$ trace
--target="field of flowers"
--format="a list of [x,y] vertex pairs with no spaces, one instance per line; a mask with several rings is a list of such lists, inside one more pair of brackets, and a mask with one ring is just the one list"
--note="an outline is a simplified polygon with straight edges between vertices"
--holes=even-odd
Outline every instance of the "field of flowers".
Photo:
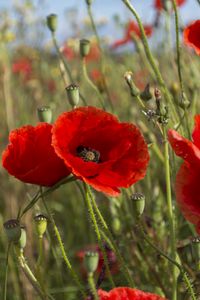
[[[58,28],[59,18],[54,12],[41,20],[31,1],[24,0],[12,6],[12,11],[0,11],[0,97],[1,101],[0,118],[1,179],[0,228],[0,300],[76,300],[200,300],[200,294],[200,109],[199,101],[200,85],[200,19],[194,19],[186,25],[181,19],[181,10],[188,0],[151,0],[155,11],[152,24],[143,22],[134,5],[134,0],[121,0],[121,7],[130,13],[131,18],[123,23],[117,14],[113,19],[115,26],[123,31],[121,38],[111,42],[99,36],[99,26],[94,16],[93,4],[96,0],[83,0],[88,14],[87,23],[78,31],[74,18],[66,20],[66,25],[74,29],[74,36],[60,45]],[[31,23],[26,23],[29,15],[38,17]],[[40,42],[48,37],[45,47],[40,47]],[[200,8],[200,0],[193,0]]]

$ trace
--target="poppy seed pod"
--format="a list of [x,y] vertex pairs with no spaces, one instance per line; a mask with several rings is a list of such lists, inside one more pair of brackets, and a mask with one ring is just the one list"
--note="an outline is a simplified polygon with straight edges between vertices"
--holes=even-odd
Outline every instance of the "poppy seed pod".
[[127,71],[126,73],[125,71],[124,78],[126,81],[130,89],[130,91],[131,95],[135,97],[138,96],[140,91],[139,90],[134,83],[133,78],[133,73],[131,71]]
[[88,273],[94,273],[96,271],[99,261],[99,256],[98,252],[86,252],[84,258],[84,262],[86,269]]
[[86,39],[82,39],[81,38],[79,47],[80,51],[80,54],[83,59],[85,57],[89,54],[90,50],[90,41]]
[[58,18],[57,20],[57,15],[55,14],[51,14],[49,15],[48,15],[46,19],[47,23],[47,25],[49,29],[51,32],[55,32],[57,28]]
[[143,213],[145,206],[145,196],[143,194],[139,193],[135,193],[133,194],[132,194],[131,198],[133,206],[133,212],[134,216],[136,219],[140,218]]
[[118,217],[114,217],[112,221],[112,229],[115,234],[119,234],[121,231],[121,223],[119,218]]
[[21,229],[19,221],[16,219],[11,219],[9,220],[3,224],[4,226],[5,231],[8,239],[10,243],[11,242],[18,242],[20,238],[21,234]]
[[92,4],[93,0],[86,0],[86,3],[88,6]]
[[37,232],[39,238],[42,238],[47,228],[47,217],[41,214],[37,215],[34,218],[36,228],[36,232]]
[[37,108],[37,112],[39,121],[42,122],[51,123],[52,119],[52,111],[50,107],[48,106],[44,106]]
[[67,95],[70,103],[73,107],[78,105],[79,101],[79,88],[76,84],[72,84],[66,87],[66,89]]
[[152,94],[150,90],[150,84],[147,84],[143,92],[140,93],[140,95],[141,99],[145,101],[150,101],[148,100],[152,99]]

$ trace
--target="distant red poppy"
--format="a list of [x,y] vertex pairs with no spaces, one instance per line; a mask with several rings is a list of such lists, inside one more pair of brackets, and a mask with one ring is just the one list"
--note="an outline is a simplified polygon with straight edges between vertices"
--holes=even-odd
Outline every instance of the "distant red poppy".
[[176,154],[177,155],[184,159],[184,161],[179,170],[176,177],[176,186],[175,184],[176,197],[182,211],[186,219],[195,225],[198,233],[200,233],[200,205],[199,188],[200,166],[200,115],[195,115],[195,126],[194,130],[192,134],[193,141],[188,140],[180,135],[174,130],[169,130],[168,134],[168,138],[171,145]]
[[[162,10],[163,8],[163,3],[162,2],[164,1],[160,0],[155,0],[154,7],[158,10]],[[177,6],[182,6],[186,1],[187,0],[176,0]]]
[[[124,38],[121,39],[116,41],[112,46],[112,48],[116,48],[122,45],[124,45],[132,41],[132,35],[134,34],[136,37],[141,38],[141,32],[139,27],[136,22],[132,21],[129,21],[129,23],[127,25],[125,33]],[[150,25],[144,25],[144,29],[147,37],[149,37],[151,36],[153,31],[153,27]]]
[[98,290],[98,293],[100,300],[143,300],[167,300],[167,299],[155,294],[144,292],[140,290],[126,287],[117,287],[108,292],[102,290]]
[[[94,251],[98,252],[99,256],[99,261],[97,269],[97,272],[100,273],[102,269],[104,262],[103,255],[98,245],[89,245],[82,250],[77,253],[76,255],[79,259],[80,260],[83,273],[87,274],[85,269],[83,265],[83,262],[85,254],[88,251]],[[118,272],[119,268],[117,261],[116,255],[115,254],[111,249],[105,248],[107,255],[110,269],[112,274],[114,274]]]
[[22,78],[26,80],[30,79],[30,78],[32,71],[32,64],[30,60],[26,58],[21,58],[17,60],[12,64],[12,72],[15,74],[21,75],[24,77]]
[[191,46],[195,50],[198,55],[200,55],[200,20],[197,20],[193,22],[184,29],[183,38],[184,36],[184,43],[189,46]]
[[54,150],[51,144],[51,133],[52,125],[45,123],[40,123],[35,127],[30,125],[24,126],[18,129],[14,130],[10,132],[9,139],[10,143],[4,151],[2,155],[2,163],[4,168],[12,175],[23,182],[41,185],[42,186],[51,186],[66,176],[70,173],[62,160],[56,155]]
[[88,55],[85,58],[86,62],[95,62],[100,60],[101,55],[100,50],[97,44],[95,43],[91,43],[90,51]]
[[115,116],[100,109],[93,107],[81,107],[61,114],[55,123],[53,129],[52,144],[58,156],[61,157],[76,176],[92,186],[96,189],[112,196],[117,196],[120,192],[119,187],[128,187],[144,177],[146,173],[149,157],[147,146],[141,133],[135,125],[127,123],[120,123]]
[[66,43],[62,49],[62,51],[63,55],[67,58],[66,59],[70,61],[75,59],[77,55],[76,54],[73,48],[69,46],[68,46]]

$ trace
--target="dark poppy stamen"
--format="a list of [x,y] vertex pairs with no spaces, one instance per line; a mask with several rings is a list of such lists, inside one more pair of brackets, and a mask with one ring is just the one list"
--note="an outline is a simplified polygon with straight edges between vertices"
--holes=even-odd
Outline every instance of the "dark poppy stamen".
[[100,159],[100,153],[98,151],[91,148],[90,147],[78,146],[76,152],[77,150],[77,155],[82,158],[85,162],[94,162],[99,163]]

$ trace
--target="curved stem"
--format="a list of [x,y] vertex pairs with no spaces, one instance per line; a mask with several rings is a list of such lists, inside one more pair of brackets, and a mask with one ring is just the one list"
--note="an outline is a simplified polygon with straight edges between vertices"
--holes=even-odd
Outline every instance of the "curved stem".
[[48,206],[46,204],[44,200],[43,203],[47,212],[48,216],[49,219],[53,227],[53,229],[55,233],[60,249],[63,259],[72,276],[72,277],[79,288],[84,300],[86,297],[86,295],[83,287],[79,280],[79,279],[70,262],[64,247],[61,236],[55,222],[53,217],[50,211],[49,210]]
[[106,269],[110,282],[113,288],[114,287],[115,287],[109,267],[108,259],[103,244],[101,237],[100,231],[98,227],[97,221],[95,215],[90,199],[90,197],[89,186],[85,185],[85,190],[86,198],[85,196],[86,202],[91,219],[93,223],[94,227],[98,242],[100,249],[103,255],[104,262],[106,267]]
[[89,193],[92,203],[92,204],[97,215],[106,233],[107,237],[110,241],[110,243],[116,255],[119,262],[120,262],[121,268],[127,280],[127,281],[131,287],[135,287],[133,286],[135,285],[131,275],[130,276],[129,270],[118,248],[110,231],[108,226],[99,209],[97,205],[93,195],[89,187],[88,188]]
[[[165,178],[166,186],[167,200],[168,214],[170,230],[171,253],[173,261],[174,260],[176,260],[176,243],[175,230],[173,213],[173,209],[171,193],[171,188],[170,173],[169,154],[169,147],[167,139],[166,129],[163,125],[164,148],[165,168]],[[177,298],[177,279],[175,266],[173,265],[172,271],[173,281],[172,292],[173,292],[172,296],[172,300],[176,300]]]
[[154,58],[149,47],[147,39],[144,28],[141,21],[139,16],[134,8],[131,4],[129,0],[122,0],[127,7],[132,13],[135,17],[141,32],[142,41],[143,43],[145,52],[149,62],[156,76],[157,80],[161,87],[163,91],[165,96],[168,103],[170,103],[173,110],[174,120],[176,121],[178,120],[178,116],[173,102],[170,94],[167,88],[160,72],[157,66]]

